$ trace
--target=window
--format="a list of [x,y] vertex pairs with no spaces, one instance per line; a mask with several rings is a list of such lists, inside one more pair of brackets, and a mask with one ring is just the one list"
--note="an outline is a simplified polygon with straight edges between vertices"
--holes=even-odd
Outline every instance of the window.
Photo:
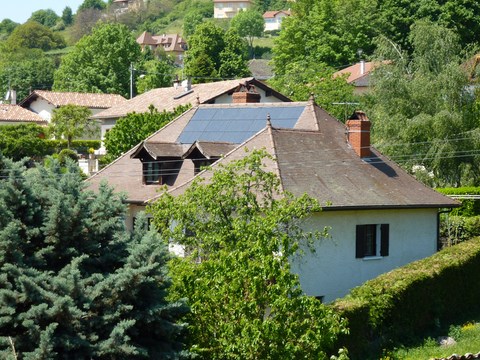
[[161,166],[160,162],[156,161],[148,161],[143,164],[144,180],[145,184],[162,184],[161,171]]
[[356,225],[356,258],[377,257],[389,256],[389,224],[368,224],[364,225]]

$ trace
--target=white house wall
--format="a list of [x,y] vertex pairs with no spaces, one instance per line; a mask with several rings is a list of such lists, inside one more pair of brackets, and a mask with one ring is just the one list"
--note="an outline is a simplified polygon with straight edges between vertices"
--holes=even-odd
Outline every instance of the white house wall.
[[[307,221],[305,228],[311,230],[319,230],[326,226],[330,227],[329,232],[330,238],[322,240],[317,243],[315,253],[306,252],[303,258],[292,261],[292,268],[294,272],[299,274],[300,282],[305,293],[314,296],[322,296],[325,302],[330,302],[337,298],[345,296],[351,289],[381,274],[416,260],[430,256],[436,252],[437,240],[437,209],[412,209],[410,210],[374,210],[352,211],[325,211],[315,215]],[[389,255],[385,257],[365,258],[361,259],[355,258],[356,244],[356,225],[364,224],[389,224]]]
[[50,122],[53,110],[55,106],[43,99],[39,98],[31,103],[29,106],[30,110],[36,113],[44,119]]

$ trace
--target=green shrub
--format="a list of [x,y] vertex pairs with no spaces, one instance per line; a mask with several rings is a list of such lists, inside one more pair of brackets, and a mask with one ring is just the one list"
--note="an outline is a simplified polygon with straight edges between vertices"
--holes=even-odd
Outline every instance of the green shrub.
[[68,157],[69,158],[75,161],[79,160],[78,159],[78,156],[76,152],[70,149],[62,149],[58,155],[59,162],[63,165],[67,164],[66,163]]
[[[461,216],[473,216],[480,215],[480,199],[459,199],[463,205],[461,207],[453,210],[451,214]],[[445,195],[455,195],[459,196],[472,195],[480,195],[480,187],[462,187],[458,188],[437,188],[436,190],[441,193]]]
[[450,215],[443,218],[440,224],[440,236],[441,242],[443,246],[449,246],[454,245],[480,235],[480,216],[472,216],[468,217],[464,216],[454,216]]
[[417,261],[373,279],[354,289],[346,297],[335,302],[331,306],[338,311],[339,315],[348,319],[350,333],[342,338],[336,348],[347,347],[352,358],[367,358],[366,354],[376,353],[377,359],[382,350],[399,343],[405,343],[417,336],[422,335],[450,323],[455,319],[480,311],[480,289],[477,285],[480,281],[480,238],[476,238],[445,249],[428,258]]

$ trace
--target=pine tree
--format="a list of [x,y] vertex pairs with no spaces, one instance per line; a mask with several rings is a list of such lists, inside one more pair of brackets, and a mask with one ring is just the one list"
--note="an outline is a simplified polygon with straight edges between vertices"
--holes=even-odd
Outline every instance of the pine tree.
[[170,283],[166,273],[167,250],[155,233],[146,231],[146,221],[141,221],[131,234],[124,229],[125,206],[122,202],[123,198],[105,185],[95,194],[85,190],[78,168],[72,162],[64,169],[53,159],[50,166],[26,169],[22,163],[0,158],[0,359],[56,359],[171,358],[182,358],[182,331],[184,326],[177,321],[187,310],[182,302],[169,303],[166,299]]

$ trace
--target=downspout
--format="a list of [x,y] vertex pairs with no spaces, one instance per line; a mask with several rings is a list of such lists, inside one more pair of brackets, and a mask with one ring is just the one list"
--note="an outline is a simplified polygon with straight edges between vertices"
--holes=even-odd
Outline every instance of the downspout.
[[437,251],[441,250],[442,245],[440,241],[440,215],[442,214],[449,213],[454,209],[452,208],[448,208],[450,209],[439,211],[438,210],[437,217]]

